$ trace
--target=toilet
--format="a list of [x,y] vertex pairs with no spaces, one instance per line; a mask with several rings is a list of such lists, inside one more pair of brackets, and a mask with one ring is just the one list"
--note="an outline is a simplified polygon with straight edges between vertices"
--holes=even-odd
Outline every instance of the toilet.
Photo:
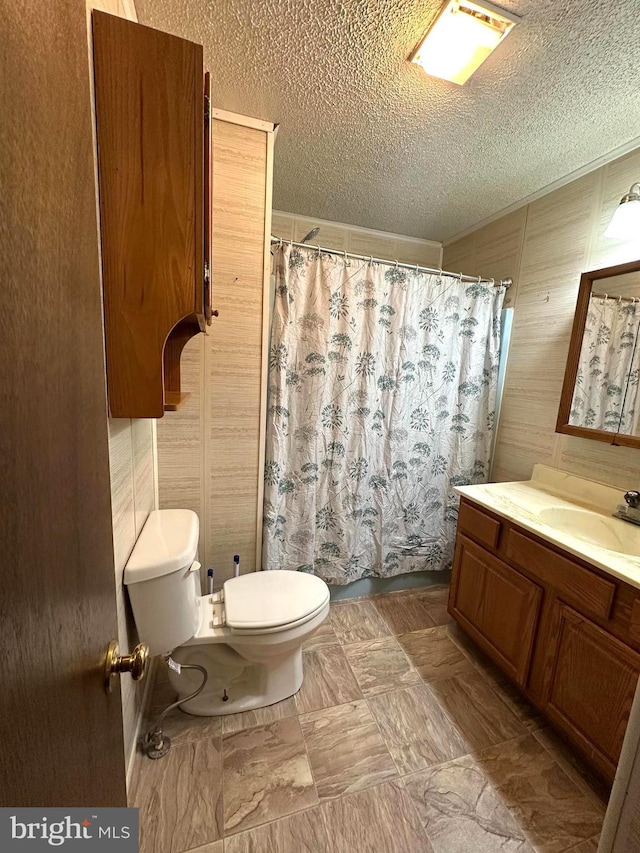
[[[176,664],[197,664],[205,668],[208,676],[205,688],[199,695],[180,707],[192,715],[211,716],[241,712],[273,704],[293,695],[300,689],[303,679],[302,645],[322,624],[329,612],[329,589],[321,578],[291,570],[255,572],[227,580],[220,592],[201,596],[200,567],[197,558],[199,523],[197,515],[190,510],[168,509],[151,511],[125,568],[124,575],[140,640],[148,644],[152,655],[169,655]],[[169,667],[169,679],[179,697],[189,695],[203,682],[199,671],[178,671]]]

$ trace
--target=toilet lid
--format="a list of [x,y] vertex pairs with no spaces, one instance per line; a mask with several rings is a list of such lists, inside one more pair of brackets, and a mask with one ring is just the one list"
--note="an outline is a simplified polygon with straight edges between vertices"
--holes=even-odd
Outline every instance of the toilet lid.
[[226,623],[229,627],[237,629],[269,629],[298,622],[322,608],[329,601],[329,590],[325,582],[316,576],[296,571],[275,570],[251,573],[227,580],[224,584],[224,596]]

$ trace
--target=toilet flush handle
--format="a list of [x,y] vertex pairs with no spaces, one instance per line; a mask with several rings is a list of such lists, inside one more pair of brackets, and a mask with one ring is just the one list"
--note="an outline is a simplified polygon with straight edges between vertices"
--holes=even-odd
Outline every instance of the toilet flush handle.
[[138,644],[130,655],[120,656],[119,651],[119,645],[117,641],[110,641],[105,660],[105,669],[104,686],[107,693],[111,692],[114,678],[123,672],[130,673],[133,681],[140,681],[144,679],[147,671],[149,659],[149,646],[145,643]]

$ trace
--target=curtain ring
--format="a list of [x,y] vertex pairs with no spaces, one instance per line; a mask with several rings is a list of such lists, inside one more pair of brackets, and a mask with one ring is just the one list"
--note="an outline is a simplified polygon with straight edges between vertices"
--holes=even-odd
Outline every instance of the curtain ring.
[[347,259],[347,252],[348,251],[344,250],[343,255],[343,260],[346,265]]
[[462,283],[463,274],[461,272],[457,274],[459,279],[459,282]]
[[492,278],[490,280],[491,287],[494,287],[495,285],[495,280],[496,279]]
[[283,245],[283,238],[281,237],[279,241],[279,248],[282,249]]
[[373,258],[371,254],[368,263],[368,265],[371,266],[373,262]]
[[398,270],[399,266],[399,263],[397,259],[395,261],[395,265],[394,269],[397,270]]
[[415,270],[415,274],[418,275],[419,273],[419,264],[416,264]]
[[608,295],[606,292],[604,295],[605,299],[605,303],[608,299]]

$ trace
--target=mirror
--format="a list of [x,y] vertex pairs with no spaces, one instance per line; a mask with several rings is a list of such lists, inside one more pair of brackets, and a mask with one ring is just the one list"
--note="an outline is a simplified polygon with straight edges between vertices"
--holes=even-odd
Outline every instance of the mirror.
[[580,283],[556,431],[615,444],[640,447],[640,261],[582,274]]

